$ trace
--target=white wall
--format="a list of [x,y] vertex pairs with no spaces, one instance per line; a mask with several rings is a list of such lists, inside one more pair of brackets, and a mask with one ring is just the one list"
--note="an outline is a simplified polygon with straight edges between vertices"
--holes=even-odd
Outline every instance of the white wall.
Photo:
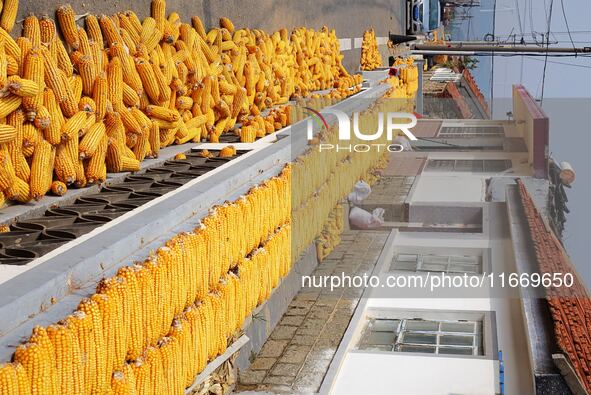
[[495,393],[495,380],[498,370],[494,361],[481,359],[447,358],[413,356],[391,353],[376,353],[350,352],[346,357],[341,370],[333,393],[341,395],[355,394],[390,395],[396,394],[405,395],[489,395]]

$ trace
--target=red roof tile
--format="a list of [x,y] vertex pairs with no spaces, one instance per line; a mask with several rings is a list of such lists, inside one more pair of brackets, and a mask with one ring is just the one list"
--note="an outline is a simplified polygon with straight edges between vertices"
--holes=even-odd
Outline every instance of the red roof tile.
[[468,69],[464,69],[462,73],[464,78],[470,87],[472,91],[477,97],[483,110],[484,110],[490,118],[490,112],[485,98],[481,91],[472,75]]
[[546,290],[546,297],[554,324],[554,332],[557,345],[568,358],[587,391],[591,394],[591,300],[585,287],[580,281],[562,245],[546,224],[536,207],[524,184],[518,179],[520,195],[527,220],[539,267],[541,273],[572,273],[574,280],[573,287],[550,288]]

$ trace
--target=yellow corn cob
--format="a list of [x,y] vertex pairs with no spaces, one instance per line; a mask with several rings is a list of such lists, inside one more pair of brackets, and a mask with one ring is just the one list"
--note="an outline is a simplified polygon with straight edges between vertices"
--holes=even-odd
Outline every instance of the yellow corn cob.
[[127,106],[132,107],[136,107],[140,105],[140,98],[136,91],[127,84],[123,82],[123,103]]
[[78,50],[84,55],[87,56],[92,56],[92,53],[89,40],[86,31],[82,28],[78,28],[78,38],[80,45]]
[[79,47],[80,43],[78,33],[78,27],[76,24],[74,11],[69,4],[61,6],[57,9],[57,18],[64,38],[67,43],[71,47],[76,51]]
[[57,386],[60,394],[82,394],[84,387],[84,378],[82,368],[82,358],[78,341],[75,334],[72,329],[65,325],[50,325],[46,330],[55,351],[55,358],[57,378]]
[[28,38],[31,42],[33,48],[41,46],[41,36],[39,20],[34,16],[32,15],[25,18],[23,22],[23,36]]
[[58,180],[68,185],[73,183],[76,178],[76,167],[74,162],[70,155],[66,144],[61,144],[57,146],[55,162],[54,166],[55,174]]
[[51,185],[50,189],[53,195],[60,196],[61,196],[65,195],[67,191],[67,187],[66,184],[60,181],[54,181]]
[[81,140],[79,144],[79,157],[81,160],[92,157],[98,149],[103,137],[106,137],[106,128],[103,122],[99,121],[92,125]]
[[6,68],[6,72],[8,76],[15,75],[19,74],[19,65],[17,60],[11,56],[10,55],[6,55],[6,59],[7,63]]
[[134,49],[137,44],[141,43],[140,42],[140,37],[139,33],[141,32],[141,24],[140,26],[140,30],[136,30],[136,28],[130,17],[127,15],[119,12],[119,19],[122,30],[124,30],[133,43]]
[[[76,103],[78,103],[82,96],[83,91],[84,87],[84,81],[80,75],[74,75],[68,79],[65,84],[69,89],[69,94]],[[78,107],[76,104],[76,109]]]
[[[51,115],[48,109],[44,106],[40,106],[38,110],[37,115],[34,122],[35,127],[36,127],[44,132],[51,127]],[[57,136],[52,136],[52,141],[55,142],[55,137]],[[55,143],[49,142],[53,145]],[[59,138],[59,133],[57,137]]]
[[146,114],[151,117],[171,122],[176,122],[180,120],[180,115],[177,110],[159,106],[150,105],[146,107]]
[[159,66],[155,64],[152,64],[152,67],[160,95],[159,96],[159,103],[164,103],[169,101],[171,96],[170,81],[167,81],[161,70]]
[[85,19],[85,25],[88,36],[89,39],[103,46],[103,38],[100,26],[96,16],[92,15],[88,15]]
[[44,65],[42,56],[37,50],[33,49],[27,55],[25,61],[23,72],[23,77],[28,80],[34,81],[38,86],[40,91],[37,95],[25,97],[22,102],[23,107],[26,113],[27,119],[34,120],[38,108],[41,104],[43,99],[42,93],[42,89],[44,86]]
[[33,80],[21,78],[15,75],[8,78],[8,87],[9,91],[15,95],[23,97],[39,96],[42,92],[41,88],[37,82]]
[[16,59],[21,59],[21,52],[20,48],[14,39],[4,29],[0,29],[0,37],[4,42],[5,52],[9,55]]
[[152,0],[151,5],[151,15],[154,19],[156,23],[155,27],[161,31],[165,30],[164,29],[164,25],[166,20],[165,14],[166,2],[163,0]]
[[78,108],[80,111],[84,111],[92,114],[96,113],[96,104],[93,99],[87,96],[83,96],[80,100],[78,104]]
[[44,130],[44,137],[50,144],[55,145],[59,144],[61,141],[61,129],[65,121],[62,114],[54,95],[52,89],[46,89],[43,94],[43,102],[45,107],[49,111],[50,117],[50,122],[48,128]]
[[92,96],[96,106],[96,111],[97,120],[102,120],[106,114],[106,110],[108,97],[108,80],[104,73],[100,73],[96,78]]
[[45,195],[51,186],[55,154],[55,148],[45,140],[41,140],[36,146],[31,167],[31,196],[36,200],[38,200]]
[[40,21],[39,20],[41,42],[46,45],[52,42],[55,38],[56,30],[55,24],[53,20],[47,17],[42,17]]
[[12,126],[5,124],[0,124],[0,144],[9,143],[15,140],[17,136],[17,130]]
[[82,92],[86,95],[92,95],[93,91],[94,83],[96,76],[96,71],[94,63],[92,56],[83,56],[78,64],[78,70],[80,75],[82,79]]
[[31,196],[31,192],[29,184],[25,181],[20,178],[16,178],[12,186],[4,191],[4,192],[8,199],[17,201],[22,203],[26,203],[30,201],[32,197]]
[[4,118],[14,111],[20,106],[22,102],[22,98],[18,96],[14,95],[10,95],[5,97],[0,98],[0,118]]
[[4,0],[3,4],[2,13],[0,19],[0,27],[10,34],[14,26],[18,10],[19,3],[18,0]]
[[87,113],[83,111],[80,111],[66,121],[61,130],[62,140],[77,139],[79,131],[83,128],[87,120]]
[[92,326],[91,337],[91,344],[96,352],[94,363],[94,367],[90,369],[92,382],[90,387],[92,393],[104,393],[107,391],[108,385],[107,381],[108,375],[105,370],[107,369],[105,355],[105,340],[103,330],[103,325],[101,313],[99,306],[96,301],[91,298],[85,298],[79,303],[78,310],[83,312],[90,317]]
[[101,27],[103,35],[107,45],[110,47],[112,43],[123,43],[122,39],[118,31],[118,29],[113,20],[107,16],[103,15],[99,19],[99,23]]
[[123,103],[123,77],[121,64],[121,60],[117,57],[116,57],[111,60],[108,66],[108,74],[107,72],[108,85],[109,99],[114,106],[117,106]]
[[141,79],[143,86],[144,90],[152,102],[157,103],[159,102],[160,92],[156,79],[154,72],[150,64],[146,61],[142,59],[138,58],[136,61],[136,68]]

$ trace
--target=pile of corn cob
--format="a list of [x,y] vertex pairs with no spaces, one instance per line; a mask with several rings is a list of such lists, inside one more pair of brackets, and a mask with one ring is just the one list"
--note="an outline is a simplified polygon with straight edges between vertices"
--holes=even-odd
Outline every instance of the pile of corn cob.
[[368,71],[373,70],[382,66],[382,59],[380,54],[376,37],[375,32],[373,28],[365,31],[363,35],[363,39],[361,47],[361,57],[360,62],[361,70]]
[[[76,311],[58,323],[45,327],[36,327],[28,341],[16,349],[12,363],[0,366],[0,395],[41,394],[182,394],[208,362],[225,351],[228,338],[235,334],[251,311],[268,298],[272,290],[291,269],[290,184],[291,170],[288,166],[281,174],[252,189],[247,195],[234,202],[213,208],[202,224],[191,232],[179,234],[160,248],[145,262],[121,268],[114,277],[105,279],[99,283],[95,294],[81,301]],[[229,242],[220,243],[221,237]]]
[[[68,4],[57,9],[57,18],[65,43],[58,38],[56,26],[51,19],[29,16],[24,20],[22,35],[16,41],[8,34],[13,30],[18,0],[6,0],[0,23],[0,119],[6,120],[0,128],[0,204],[5,200],[24,202],[42,197],[50,190],[63,195],[66,186],[82,187],[105,180],[107,172],[138,171],[142,159],[157,156],[161,147],[204,139],[217,143],[220,135],[233,129],[236,124],[247,125],[242,141],[249,141],[289,123],[289,111],[287,107],[261,119],[261,111],[287,102],[291,98],[307,97],[314,90],[335,89],[334,97],[343,97],[343,91],[361,82],[344,69],[335,32],[324,27],[319,31],[299,27],[290,34],[284,28],[270,35],[258,29],[237,29],[227,17],[220,20],[220,27],[206,31],[199,17],[192,17],[192,24],[182,23],[178,13],[172,12],[167,17],[165,0],[152,0],[150,16],[141,21],[133,11],[121,12],[111,16],[86,16],[83,29],[77,25],[74,10]],[[61,182],[52,186],[53,180]]]
[[388,98],[414,99],[418,90],[418,67],[414,62],[413,57],[405,57],[407,58],[398,57],[393,64],[394,67],[399,69],[399,77],[394,76],[390,77],[386,80],[392,87],[386,95]]

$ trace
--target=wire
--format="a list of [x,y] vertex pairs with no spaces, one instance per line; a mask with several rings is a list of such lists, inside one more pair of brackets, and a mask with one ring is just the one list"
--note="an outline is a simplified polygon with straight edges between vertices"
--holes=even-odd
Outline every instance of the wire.
[[[574,64],[570,63],[553,61],[548,61],[548,63],[556,64],[574,67],[582,68],[591,69],[591,66],[585,65]],[[526,56],[528,57],[524,57],[524,59],[528,59],[538,61],[543,61],[543,60],[533,57]]]
[[[494,114],[494,80],[495,58],[493,54],[491,61],[491,66],[490,89],[490,115]],[[492,35],[495,38],[496,28],[496,18],[497,0],[494,0],[493,8]]]
[[546,46],[546,54],[544,63],[544,67],[542,77],[542,83],[540,101],[540,106],[542,106],[544,97],[545,84],[547,67],[548,61],[549,37],[550,37],[551,24],[554,0],[550,0],[550,5],[548,19],[548,24],[546,38],[547,41]]
[[571,34],[567,16],[566,15],[564,3],[564,0],[561,0],[561,7],[563,16],[566,26],[569,38],[573,47],[574,49],[575,47],[575,43],[574,45],[573,39]]

